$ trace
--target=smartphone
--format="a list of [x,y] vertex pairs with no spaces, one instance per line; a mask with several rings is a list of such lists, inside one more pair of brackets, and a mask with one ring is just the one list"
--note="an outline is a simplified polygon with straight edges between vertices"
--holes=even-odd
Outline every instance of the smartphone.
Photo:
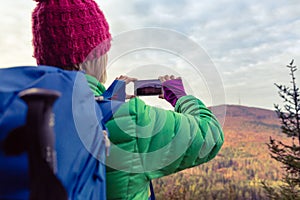
[[134,82],[134,94],[137,96],[145,96],[158,95],[162,94],[162,85],[160,80],[158,79],[152,79],[150,80],[138,80]]

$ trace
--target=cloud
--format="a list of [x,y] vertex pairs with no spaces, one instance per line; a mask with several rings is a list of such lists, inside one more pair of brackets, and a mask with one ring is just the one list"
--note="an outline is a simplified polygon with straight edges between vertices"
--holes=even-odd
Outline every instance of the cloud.
[[[272,107],[273,102],[270,102],[270,98],[259,98],[260,95],[267,96],[272,96],[275,102],[275,97],[273,91],[273,83],[277,81],[285,81],[288,77],[284,79],[282,74],[288,74],[284,66],[293,58],[300,63],[299,49],[300,45],[300,23],[300,19],[298,12],[300,9],[300,4],[293,0],[282,1],[260,0],[249,1],[227,0],[211,1],[207,0],[201,1],[196,0],[162,1],[155,0],[146,2],[138,1],[131,1],[131,12],[123,23],[127,23],[127,29],[145,26],[157,26],[175,29],[185,34],[194,40],[206,50],[218,68],[224,80],[224,84],[229,103],[235,103],[237,98],[232,97],[238,93],[245,92],[244,103],[268,107]],[[111,6],[118,1],[110,1]],[[123,11],[119,10],[117,14],[122,15]]]
[[[113,37],[128,30],[146,27],[162,27],[176,30],[186,35],[200,45],[210,56],[222,76],[228,103],[238,103],[237,93],[241,95],[245,104],[271,108],[276,99],[273,88],[273,83],[279,81],[288,82],[288,73],[284,66],[292,59],[299,65],[300,61],[300,18],[299,14],[300,6],[297,0],[274,1],[270,0],[254,0],[250,1],[230,0],[167,0],[163,1],[159,0],[148,1],[134,0],[121,1],[117,0],[96,0],[100,6],[109,22]],[[35,63],[32,58],[30,14],[36,2],[32,1],[14,0],[3,3],[0,9],[0,23],[2,30],[0,34],[0,44],[1,66],[6,66],[24,63]],[[166,65],[175,63],[173,59],[162,62]],[[123,65],[130,65],[131,59],[127,59]],[[183,61],[176,61],[177,65],[181,64],[185,66]],[[193,75],[186,75],[188,80]]]
[[33,65],[35,64],[32,54],[33,50],[31,44],[31,15],[31,11],[35,3],[30,1],[14,0],[16,1],[6,1],[2,3],[0,10],[0,24],[1,28],[0,35],[0,67],[7,67],[23,65]]

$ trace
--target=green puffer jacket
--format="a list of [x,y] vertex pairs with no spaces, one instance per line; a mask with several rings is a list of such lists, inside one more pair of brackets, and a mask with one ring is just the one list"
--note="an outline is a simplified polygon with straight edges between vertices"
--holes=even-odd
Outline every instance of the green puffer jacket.
[[[224,141],[224,136],[220,125],[215,117],[209,109],[198,99],[193,96],[189,95],[180,98],[177,102],[175,107],[175,111],[171,111],[149,106],[145,104],[140,98],[134,98],[124,104],[116,111],[111,119],[106,124],[110,134],[110,139],[112,143],[111,153],[107,160],[107,199],[126,199],[147,200],[149,196],[149,184],[151,179],[162,177],[179,171],[188,168],[202,164],[214,158],[219,151]],[[104,92],[104,87],[93,79],[88,77],[88,81],[94,93],[98,95]]]

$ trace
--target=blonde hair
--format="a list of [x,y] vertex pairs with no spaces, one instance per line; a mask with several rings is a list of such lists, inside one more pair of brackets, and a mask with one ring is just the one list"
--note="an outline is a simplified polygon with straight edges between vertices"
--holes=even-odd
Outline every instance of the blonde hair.
[[95,59],[86,61],[77,65],[77,67],[81,70],[85,71],[85,73],[94,77],[100,82],[104,84],[106,82],[107,78],[107,74],[106,69],[108,57],[107,54],[105,54],[100,57]]

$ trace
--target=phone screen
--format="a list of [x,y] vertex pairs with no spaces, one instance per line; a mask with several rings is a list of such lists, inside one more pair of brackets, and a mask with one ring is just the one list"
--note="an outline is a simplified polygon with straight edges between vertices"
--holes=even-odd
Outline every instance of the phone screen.
[[156,79],[151,79],[153,80],[138,80],[134,82],[134,94],[138,96],[145,96],[158,95],[162,94],[162,85],[160,80]]

